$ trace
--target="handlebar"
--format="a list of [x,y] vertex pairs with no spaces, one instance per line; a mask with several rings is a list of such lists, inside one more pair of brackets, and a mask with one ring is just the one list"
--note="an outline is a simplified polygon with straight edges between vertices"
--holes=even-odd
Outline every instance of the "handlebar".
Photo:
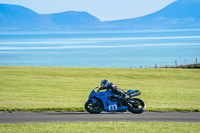
[[98,89],[97,92],[99,92],[99,88],[98,90],[99,87],[96,87],[92,90]]
[[102,87],[96,87],[92,90],[98,89],[97,92],[98,92],[103,89],[99,89]]
[[100,87],[98,87],[93,88],[96,89]]

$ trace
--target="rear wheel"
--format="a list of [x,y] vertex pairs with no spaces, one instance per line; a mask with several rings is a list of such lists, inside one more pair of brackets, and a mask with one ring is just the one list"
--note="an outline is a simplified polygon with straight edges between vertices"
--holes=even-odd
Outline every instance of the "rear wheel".
[[146,104],[141,100],[137,98],[133,98],[129,100],[131,101],[128,103],[128,110],[133,113],[138,114],[143,113],[144,112],[146,108]]
[[86,111],[90,112],[88,113],[96,114],[101,113],[103,110],[103,105],[101,101],[97,99],[94,101],[94,104],[92,100],[89,100],[85,103],[85,107]]

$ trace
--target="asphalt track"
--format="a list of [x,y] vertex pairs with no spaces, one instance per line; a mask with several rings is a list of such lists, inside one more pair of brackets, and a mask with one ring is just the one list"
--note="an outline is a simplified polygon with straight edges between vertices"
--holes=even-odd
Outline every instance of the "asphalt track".
[[200,122],[200,113],[198,112],[183,113],[177,112],[145,112],[141,114],[133,114],[128,112],[122,113],[111,113],[103,112],[100,114],[90,114],[86,112],[9,112],[0,112],[0,123],[28,123],[32,122],[36,123],[41,122],[78,122],[82,121],[89,122],[104,122],[115,121],[136,122],[142,122],[146,121],[161,122],[159,121],[168,122]]

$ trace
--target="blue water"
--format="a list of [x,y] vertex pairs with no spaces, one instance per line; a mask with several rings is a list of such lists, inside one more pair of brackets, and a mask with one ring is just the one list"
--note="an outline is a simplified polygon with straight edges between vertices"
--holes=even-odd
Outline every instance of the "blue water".
[[123,68],[137,68],[141,67],[145,68],[154,67],[155,63],[159,67],[167,65],[170,66],[175,65],[175,60],[177,61],[178,65],[195,63],[197,57],[200,62],[200,29],[195,29],[191,30],[179,30],[135,31],[112,31],[78,32],[0,32],[0,66],[45,66],[68,67],[100,67]]

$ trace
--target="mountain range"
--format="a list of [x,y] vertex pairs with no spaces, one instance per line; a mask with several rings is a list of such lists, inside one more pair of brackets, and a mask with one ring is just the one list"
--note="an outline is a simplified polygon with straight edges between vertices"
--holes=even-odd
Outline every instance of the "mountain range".
[[50,14],[39,14],[27,8],[21,6],[15,5],[4,4],[0,4],[0,30],[66,30],[108,30],[141,29],[168,29],[191,28],[200,28],[200,0],[178,0],[157,12],[144,16],[136,18],[120,20],[112,21],[101,21],[94,16],[86,12],[69,11],[60,13]]

